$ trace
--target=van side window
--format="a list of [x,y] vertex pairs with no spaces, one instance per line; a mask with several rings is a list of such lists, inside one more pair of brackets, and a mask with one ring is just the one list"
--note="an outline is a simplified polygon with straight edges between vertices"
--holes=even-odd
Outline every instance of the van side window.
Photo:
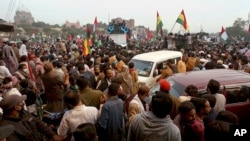
[[162,73],[163,67],[163,62],[162,62],[158,64],[157,64],[156,68],[158,72],[158,76],[159,75]]
[[167,62],[168,66],[172,69],[173,73],[177,73],[177,67],[176,62],[176,58],[172,59],[169,59]]

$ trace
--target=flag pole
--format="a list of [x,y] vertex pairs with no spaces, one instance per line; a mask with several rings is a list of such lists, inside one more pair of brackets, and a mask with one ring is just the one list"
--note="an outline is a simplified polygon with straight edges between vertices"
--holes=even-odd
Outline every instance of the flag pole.
[[172,32],[176,24],[176,22],[175,22],[170,31],[170,34]]

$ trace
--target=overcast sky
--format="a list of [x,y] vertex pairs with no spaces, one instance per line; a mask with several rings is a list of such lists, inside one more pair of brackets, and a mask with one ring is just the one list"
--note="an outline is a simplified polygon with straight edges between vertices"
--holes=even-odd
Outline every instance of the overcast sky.
[[[80,21],[81,25],[94,22],[94,18],[97,17],[98,21],[106,22],[113,18],[120,17],[126,19],[135,19],[135,26],[142,25],[149,28],[154,31],[156,27],[156,12],[158,11],[162,20],[164,29],[168,29],[170,31],[182,9],[184,9],[188,24],[191,32],[200,32],[201,26],[205,32],[220,32],[222,26],[226,27],[231,26],[238,17],[248,21],[248,14],[250,11],[250,0],[122,0],[124,1],[118,0],[1,0],[0,9],[0,19],[7,20],[13,22],[15,13],[18,7],[23,5],[25,7],[31,12],[36,22],[37,21],[43,21],[50,24],[56,24],[63,25],[67,19],[72,22]],[[180,25],[176,24],[173,31],[175,32],[180,29]],[[9,14],[12,9],[12,14]]]

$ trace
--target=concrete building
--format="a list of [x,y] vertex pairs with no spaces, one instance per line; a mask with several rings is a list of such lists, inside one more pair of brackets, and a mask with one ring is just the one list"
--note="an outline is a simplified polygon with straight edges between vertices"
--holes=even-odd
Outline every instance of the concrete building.
[[28,9],[23,6],[22,6],[18,8],[14,17],[14,22],[16,25],[25,24],[32,25],[33,21],[34,23],[34,18],[33,18],[31,13]]
[[71,27],[75,27],[76,29],[80,29],[81,27],[80,22],[78,20],[76,23],[70,22],[67,20],[65,24],[65,26],[70,28]]

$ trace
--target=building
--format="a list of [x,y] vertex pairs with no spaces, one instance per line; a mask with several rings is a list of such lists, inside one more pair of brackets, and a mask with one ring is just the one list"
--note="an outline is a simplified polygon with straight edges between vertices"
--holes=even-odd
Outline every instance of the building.
[[76,23],[70,22],[67,20],[65,24],[65,27],[70,27],[68,28],[73,27],[77,28],[75,29],[80,29],[81,27],[80,22],[78,20]]
[[112,19],[110,20],[113,22],[118,23],[122,23],[124,21],[126,25],[127,28],[132,29],[134,28],[135,24],[135,20],[133,19],[126,20],[119,17],[118,18]]
[[22,6],[18,8],[14,17],[14,23],[17,25],[23,24],[32,25],[33,21],[34,23],[34,18],[33,18],[31,13],[28,9],[23,6]]

